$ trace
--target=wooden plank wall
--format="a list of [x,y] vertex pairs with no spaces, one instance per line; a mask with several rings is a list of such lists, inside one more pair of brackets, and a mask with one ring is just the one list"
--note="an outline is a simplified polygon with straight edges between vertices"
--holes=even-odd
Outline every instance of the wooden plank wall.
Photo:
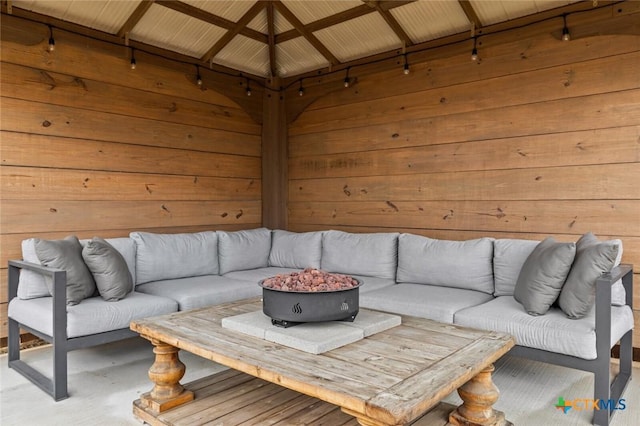
[[564,241],[574,241],[589,230],[603,238],[620,238],[624,245],[623,261],[635,264],[635,346],[640,346],[640,242],[640,48],[639,35],[614,35],[580,38],[567,42],[558,41],[558,34],[522,32],[496,36],[492,42],[479,39],[480,62],[470,61],[470,48],[459,55],[411,64],[411,74],[403,75],[401,61],[396,69],[358,77],[357,67],[350,72],[359,82],[352,88],[334,91],[311,104],[289,127],[289,228],[297,232],[332,228],[355,232],[392,231],[409,232],[434,238],[460,240],[480,237],[540,239],[550,235]]
[[[168,67],[158,59],[137,54],[138,69],[129,69],[128,49],[57,31],[55,52],[47,52],[46,26],[33,24],[3,15],[2,21],[0,166],[1,227],[0,284],[0,337],[6,337],[7,259],[21,258],[20,241],[27,237],[60,238],[73,233],[81,238],[127,236],[133,229],[157,232],[189,232],[203,230],[250,228],[261,225],[261,127],[233,102],[215,91],[198,89],[189,73]],[[255,101],[261,109],[260,96]]]

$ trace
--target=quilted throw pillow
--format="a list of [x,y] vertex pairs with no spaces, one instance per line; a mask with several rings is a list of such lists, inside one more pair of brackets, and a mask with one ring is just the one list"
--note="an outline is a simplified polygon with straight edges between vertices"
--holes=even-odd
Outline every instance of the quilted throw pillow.
[[560,294],[559,301],[559,306],[568,317],[576,319],[584,317],[593,307],[595,300],[595,287],[597,279],[604,273],[609,271],[613,268],[620,249],[619,244],[615,241],[599,241],[595,235],[589,232],[581,237],[576,244],[576,253],[575,260]]
[[536,246],[523,265],[517,280],[514,293],[514,299],[523,305],[527,313],[534,315],[544,315],[558,297],[568,275],[575,256],[576,248],[576,243],[564,243],[556,242],[554,238],[548,237]]

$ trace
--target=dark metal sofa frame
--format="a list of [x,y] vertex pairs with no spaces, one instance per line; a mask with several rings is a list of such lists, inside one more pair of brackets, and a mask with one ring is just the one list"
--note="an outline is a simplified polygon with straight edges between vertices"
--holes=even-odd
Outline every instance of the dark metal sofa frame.
[[[67,338],[66,293],[66,271],[49,268],[23,261],[11,260],[8,263],[9,271],[8,296],[10,301],[17,296],[18,281],[21,269],[30,270],[49,277],[53,280],[54,293],[52,298],[53,308],[53,333],[49,335],[20,323],[9,317],[8,322],[8,366],[22,375],[53,397],[56,402],[68,397],[67,380],[67,352],[74,350],[89,347],[120,340],[139,335],[129,329],[120,329],[102,333],[72,338]],[[53,377],[49,378],[20,359],[20,327],[52,345],[53,349]]]
[[[48,335],[9,318],[8,341],[8,360],[9,366],[24,376],[53,397],[57,401],[68,397],[67,388],[67,353],[73,350],[111,342],[138,335],[127,328],[91,335],[67,339],[66,330],[67,323],[66,312],[66,272],[23,261],[11,260],[9,264],[9,301],[16,297],[20,270],[24,268],[53,278],[53,336]],[[611,339],[611,285],[621,278],[626,292],[626,304],[632,307],[633,293],[633,265],[621,265],[598,279],[596,285],[596,343],[597,359],[587,360],[575,357],[517,345],[508,353],[512,355],[594,373],[594,399],[607,401],[619,399],[631,378],[632,370],[632,330],[628,331],[620,341],[620,366],[618,375],[610,383]],[[53,345],[53,379],[49,378],[20,360],[20,327]],[[607,426],[615,409],[608,404],[608,410],[594,410],[593,424]]]
[[[613,400],[617,403],[631,379],[633,350],[632,340],[633,330],[629,330],[620,341],[620,355],[619,372],[612,381],[610,369],[611,355],[611,292],[612,284],[621,279],[626,292],[625,304],[632,306],[633,296],[633,270],[632,265],[620,265],[607,274],[603,274],[596,282],[596,301],[595,305],[596,327],[596,346],[597,358],[593,360],[587,360],[567,355],[521,346],[515,346],[508,354],[529,359],[594,373],[594,400],[601,400],[606,401]],[[593,425],[608,426],[612,416],[615,412],[615,408],[607,403],[607,409],[594,410]]]

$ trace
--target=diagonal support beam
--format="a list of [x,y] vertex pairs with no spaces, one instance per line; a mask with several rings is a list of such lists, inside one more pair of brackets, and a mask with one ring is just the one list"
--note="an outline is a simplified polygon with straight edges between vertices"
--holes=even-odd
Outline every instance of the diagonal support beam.
[[274,77],[277,75],[276,50],[275,35],[275,12],[274,7],[272,2],[269,2],[267,6],[267,17],[268,39],[269,59],[271,76]]
[[398,38],[403,42],[406,47],[414,44],[411,39],[398,22],[388,10],[383,8],[380,1],[365,1],[366,4],[376,10],[382,17],[390,28],[391,28]]
[[457,0],[463,10],[467,18],[473,25],[475,29],[482,28],[482,23],[479,18],[476,12],[471,4],[469,0]]
[[[182,2],[174,0],[155,0],[155,3],[197,19],[226,29],[231,30],[235,28],[236,23],[198,8]],[[239,33],[250,38],[263,43],[267,43],[267,36],[255,30],[245,27]]]
[[214,57],[237,35],[246,28],[249,23],[267,6],[266,2],[258,1],[238,20],[236,25],[231,29],[229,29],[201,59],[204,62],[208,62]]
[[288,20],[299,33],[317,50],[333,65],[339,64],[340,62],[313,34],[312,32],[308,30],[300,20],[282,3],[278,0],[274,0],[273,3],[274,7],[282,14],[284,18]]
[[129,17],[123,26],[119,30],[116,35],[121,38],[125,37],[127,33],[129,33],[142,18],[153,4],[155,0],[143,0],[137,7],[133,13]]

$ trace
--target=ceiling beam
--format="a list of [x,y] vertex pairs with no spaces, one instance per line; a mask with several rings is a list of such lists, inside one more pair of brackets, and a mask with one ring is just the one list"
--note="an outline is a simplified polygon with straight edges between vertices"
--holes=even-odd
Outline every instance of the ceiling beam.
[[339,64],[340,62],[313,34],[312,32],[308,30],[296,16],[282,3],[278,0],[274,0],[273,3],[274,7],[282,14],[284,18],[288,20],[301,35],[317,50],[333,65]]
[[469,0],[458,0],[458,2],[461,7],[467,18],[471,23],[473,25],[474,29],[478,29],[482,28],[482,23],[477,14],[475,10],[471,4]]
[[268,41],[269,56],[270,72],[272,77],[277,75],[276,53],[275,32],[275,12],[274,7],[272,2],[269,2],[266,9],[267,15]]
[[[200,20],[232,31],[237,23],[207,12],[203,10],[179,1],[169,0],[155,0],[155,3],[184,14]],[[254,40],[267,44],[267,36],[264,34],[252,29],[244,27],[239,33]]]
[[154,0],[142,0],[135,10],[129,17],[123,26],[119,30],[117,33],[117,37],[123,38],[132,30],[147,12],[154,2]]
[[[305,27],[309,32],[315,32],[347,21],[353,19],[375,12],[375,10],[365,4],[361,5],[318,20],[307,24]],[[406,4],[411,3],[416,0],[400,0],[398,1],[386,1],[380,2],[380,6],[383,10],[387,11]],[[280,43],[286,41],[296,38],[300,36],[299,32],[295,30],[290,30],[276,36],[276,43]]]
[[380,1],[364,1],[365,4],[377,11],[400,40],[402,41],[405,46],[409,46],[413,45],[413,41],[411,39],[398,22],[393,16],[388,9],[383,9],[380,4]]
[[266,3],[261,1],[257,1],[238,21],[233,28],[228,30],[201,59],[204,62],[209,62],[214,57],[237,35],[246,28],[249,23],[266,7]]

